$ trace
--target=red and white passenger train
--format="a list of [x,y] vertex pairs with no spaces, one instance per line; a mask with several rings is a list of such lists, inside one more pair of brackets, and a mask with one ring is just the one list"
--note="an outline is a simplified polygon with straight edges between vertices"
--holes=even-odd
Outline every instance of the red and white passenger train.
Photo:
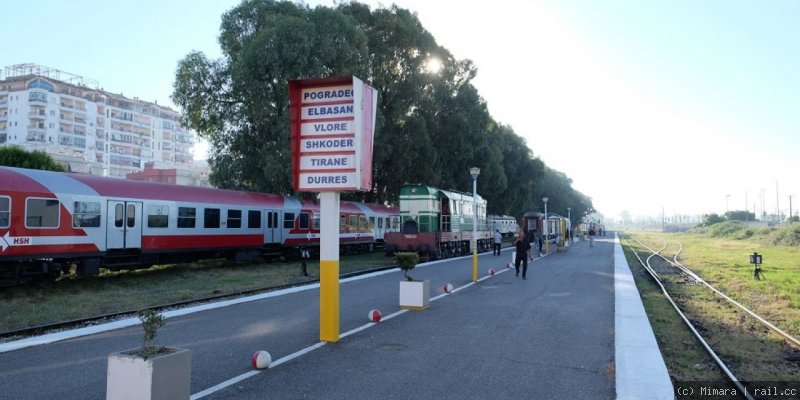
[[[55,274],[74,265],[79,274],[96,275],[101,267],[113,270],[143,268],[151,265],[222,257],[239,261],[262,257],[297,256],[300,248],[319,247],[319,205],[313,201],[278,195],[152,183],[28,169],[0,167],[0,281],[22,281],[34,275]],[[342,201],[340,208],[340,241],[343,252],[365,251],[382,244],[385,231],[399,231],[399,209],[381,205]]]

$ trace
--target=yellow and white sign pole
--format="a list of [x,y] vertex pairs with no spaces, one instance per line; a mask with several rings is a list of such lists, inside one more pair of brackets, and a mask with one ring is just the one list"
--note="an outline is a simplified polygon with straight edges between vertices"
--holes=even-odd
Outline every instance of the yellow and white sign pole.
[[474,283],[478,281],[478,267],[477,244],[477,230],[478,218],[477,195],[477,179],[480,173],[480,168],[473,167],[470,169],[470,173],[473,183],[473,236],[472,234],[473,261],[472,278]]
[[290,119],[293,185],[296,192],[318,192],[320,201],[320,341],[338,342],[340,334],[339,249],[339,239],[340,191],[368,191],[372,189],[372,155],[377,99],[376,91],[354,76],[289,81]]
[[335,342],[339,341],[340,325],[340,313],[339,272],[340,268],[339,259],[339,230],[340,196],[339,192],[321,192],[320,197],[320,208],[321,212],[320,221],[320,332],[320,341]]

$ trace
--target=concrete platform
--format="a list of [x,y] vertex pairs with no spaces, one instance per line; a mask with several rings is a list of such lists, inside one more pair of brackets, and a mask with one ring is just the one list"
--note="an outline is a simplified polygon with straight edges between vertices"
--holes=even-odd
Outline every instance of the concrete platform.
[[[421,265],[411,273],[415,278],[431,280],[431,307],[424,311],[405,311],[398,307],[398,293],[402,272],[393,270],[341,282],[341,340],[336,343],[319,342],[319,286],[311,285],[215,306],[173,312],[159,334],[158,343],[192,350],[192,399],[240,399],[467,398],[604,399],[673,398],[670,381],[649,327],[634,286],[617,241],[609,237],[596,239],[594,248],[579,240],[566,251],[537,259],[530,265],[527,280],[515,277],[513,269],[506,269],[511,249],[496,257],[489,253],[479,256],[480,282],[471,283],[471,257]],[[104,331],[98,326],[92,334],[50,342],[34,337],[29,344],[0,344],[0,379],[5,382],[0,399],[104,399],[105,390],[105,363],[107,354],[138,345],[142,328],[133,326]],[[269,370],[252,370],[249,357],[257,350],[268,350],[275,361]],[[367,312],[374,308],[380,309],[385,318],[379,323],[368,323]],[[452,294],[443,294],[440,288],[448,282],[458,289]],[[488,268],[496,268],[497,275],[487,276]]]

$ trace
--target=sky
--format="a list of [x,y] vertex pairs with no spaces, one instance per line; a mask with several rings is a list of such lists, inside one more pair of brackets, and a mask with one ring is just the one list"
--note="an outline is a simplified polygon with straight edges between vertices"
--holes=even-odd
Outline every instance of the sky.
[[[747,209],[752,212],[788,213],[790,195],[795,216],[800,208],[800,30],[800,2],[793,0],[645,0],[544,0],[469,2],[453,0],[397,0],[394,4],[416,12],[423,26],[458,59],[471,59],[479,71],[474,83],[497,122],[510,126],[547,165],[571,177],[575,189],[592,198],[595,208],[609,218],[618,218],[623,211],[636,215],[694,215]],[[227,0],[188,0],[117,2],[94,0],[31,0],[6,3],[0,28],[0,67],[22,63],[36,63],[95,79],[104,90],[169,105],[177,62],[194,49],[212,58],[221,57],[217,39],[221,14],[240,3]],[[308,4],[334,6],[334,0],[313,0]],[[388,6],[393,2],[362,1],[375,7]]]

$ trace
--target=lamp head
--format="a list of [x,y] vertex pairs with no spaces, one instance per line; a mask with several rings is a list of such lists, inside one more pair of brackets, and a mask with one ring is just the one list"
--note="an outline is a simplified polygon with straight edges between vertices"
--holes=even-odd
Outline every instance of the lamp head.
[[470,167],[470,174],[473,180],[476,180],[480,173],[480,168],[476,167],[472,167],[471,169]]
[[547,203],[549,199],[548,197],[545,197],[541,199],[544,201],[542,202]]

